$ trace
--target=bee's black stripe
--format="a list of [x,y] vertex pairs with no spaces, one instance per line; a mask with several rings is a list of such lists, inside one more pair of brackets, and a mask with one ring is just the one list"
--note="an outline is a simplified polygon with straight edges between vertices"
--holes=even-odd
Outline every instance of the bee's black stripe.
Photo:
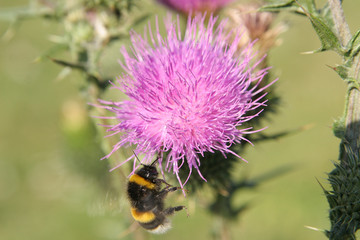
[[144,228],[148,230],[152,230],[155,229],[164,222],[165,218],[162,216],[157,216],[153,221],[145,223],[139,222],[140,225]]

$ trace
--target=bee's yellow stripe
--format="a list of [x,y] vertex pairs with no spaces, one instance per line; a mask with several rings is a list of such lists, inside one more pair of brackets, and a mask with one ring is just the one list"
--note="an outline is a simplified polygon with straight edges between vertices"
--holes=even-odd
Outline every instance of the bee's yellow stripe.
[[150,211],[144,212],[138,212],[135,208],[131,208],[131,213],[134,219],[139,222],[143,223],[147,223],[153,221],[155,218],[156,217],[154,213]]
[[145,187],[149,189],[155,189],[156,186],[153,182],[152,184],[151,182],[136,174],[135,174],[130,177],[129,182],[133,182],[137,184]]

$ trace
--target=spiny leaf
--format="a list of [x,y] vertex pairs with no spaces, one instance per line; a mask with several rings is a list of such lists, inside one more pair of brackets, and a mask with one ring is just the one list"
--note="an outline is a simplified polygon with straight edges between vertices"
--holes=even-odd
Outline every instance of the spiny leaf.
[[[357,79],[353,78],[349,72],[351,69],[352,61],[349,60],[347,63],[334,67],[328,66],[332,69],[336,72],[337,72],[340,77],[346,82],[348,83],[349,90],[350,89],[355,88],[359,90],[360,90],[360,85]],[[335,136],[336,136],[338,137],[339,136],[335,134]]]
[[260,10],[265,11],[279,11],[285,9],[294,11],[294,12],[303,14],[307,16],[311,22],[320,40],[321,44],[320,49],[310,52],[313,53],[320,52],[329,50],[333,50],[339,53],[339,54],[343,54],[344,50],[341,45],[339,40],[335,34],[332,29],[332,18],[331,13],[327,4],[323,8],[319,10],[316,7],[314,0],[305,0],[301,1],[297,0],[288,0],[286,1],[276,1],[276,2],[262,7]]
[[249,188],[250,189],[254,189],[263,183],[269,180],[273,179],[290,171],[294,169],[293,166],[288,165],[273,170],[269,172],[263,174],[255,178],[251,179],[242,179],[236,182],[230,181],[228,185],[224,187],[223,191],[216,191],[216,197],[213,203],[209,207],[210,211],[217,215],[219,215],[229,220],[236,220],[239,215],[250,206],[248,203],[240,206],[234,206],[232,203],[234,197],[238,191]]
[[319,52],[330,50],[333,50],[341,54],[343,50],[339,41],[339,40],[336,35],[332,30],[321,17],[311,13],[304,9],[304,12],[311,22],[320,40],[322,45],[320,49],[314,51],[314,53]]
[[282,10],[286,10],[299,14],[304,15],[301,8],[297,5],[295,0],[289,0],[285,1],[276,1],[266,5],[263,6],[258,10],[261,11],[278,12]]
[[357,55],[359,53],[360,49],[360,30],[358,30],[353,36],[349,42],[346,47],[347,51],[346,55],[351,59]]
[[295,1],[296,0],[289,0],[285,1],[276,1],[273,3],[266,5],[262,7],[261,6],[261,10],[266,11],[278,11],[284,9],[288,9],[294,7]]
[[305,4],[302,8],[301,5],[298,0],[277,0],[275,1],[268,1],[271,2],[271,3],[260,8],[260,10],[265,11],[272,11],[289,10],[299,14],[304,15],[304,8],[309,12],[315,12],[316,10],[314,0],[303,0],[301,3]]
[[[34,62],[36,62],[41,61],[45,59],[49,56],[53,55],[61,51],[65,51],[68,50],[68,46],[65,44],[57,44],[48,49],[34,60]],[[50,58],[53,62],[54,60]]]
[[86,68],[83,64],[75,63],[70,62],[49,57],[49,59],[58,64],[65,67],[69,67],[73,69],[76,69],[84,71],[86,70]]
[[326,3],[323,8],[319,11],[319,14],[329,27],[330,26],[334,26],[333,18],[332,13],[330,7],[328,3]]
[[339,65],[335,67],[329,66],[328,64],[328,67],[332,69],[344,80],[346,80],[348,77],[349,67],[345,65]]
[[22,6],[18,7],[14,7],[10,8],[0,9],[0,20],[3,21],[8,21],[12,22],[17,20],[29,18],[36,17],[46,16],[52,13],[50,9],[46,7],[37,7],[37,8],[26,6]]
[[304,1],[295,0],[296,4],[301,8],[303,9],[305,5],[306,12],[312,13],[313,14],[317,14],[318,11],[315,4],[314,0],[302,0]]

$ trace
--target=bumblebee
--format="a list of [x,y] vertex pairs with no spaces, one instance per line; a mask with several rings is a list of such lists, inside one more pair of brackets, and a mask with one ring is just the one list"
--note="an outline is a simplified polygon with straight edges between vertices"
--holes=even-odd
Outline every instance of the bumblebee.
[[[164,200],[168,193],[181,189],[178,187],[174,187],[167,183],[162,179],[158,179],[158,172],[155,166],[157,159],[150,165],[142,164],[142,168],[135,172],[129,179],[127,190],[129,200],[131,204],[131,213],[133,217],[142,227],[150,232],[157,234],[164,233],[171,228],[171,222],[167,217],[175,213],[175,212],[183,210],[186,206],[181,206],[171,207],[164,209]],[[166,184],[165,188],[161,189],[162,183]]]

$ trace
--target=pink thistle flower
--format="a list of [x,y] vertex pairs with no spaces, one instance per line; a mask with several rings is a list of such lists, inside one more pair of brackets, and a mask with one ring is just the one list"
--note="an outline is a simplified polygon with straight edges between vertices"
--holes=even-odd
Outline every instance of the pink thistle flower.
[[230,2],[234,1],[232,0],[158,0],[158,2],[162,3],[170,8],[183,13],[188,14],[192,12],[203,12],[201,13],[208,12],[214,12],[219,9],[223,7]]
[[[255,70],[260,61],[251,66],[251,61],[255,55],[251,51],[251,44],[238,55],[236,50],[242,35],[233,36],[224,32],[225,20],[215,27],[217,19],[211,16],[208,20],[208,25],[204,26],[205,16],[197,16],[193,19],[189,17],[184,38],[181,38],[179,18],[174,23],[170,16],[166,21],[167,37],[161,36],[156,22],[157,31],[154,37],[149,25],[149,40],[145,34],[144,38],[134,32],[131,33],[132,47],[132,56],[123,48],[124,63],[120,63],[127,73],[118,78],[118,84],[112,86],[128,95],[128,100],[118,102],[99,100],[100,106],[114,113],[114,118],[118,123],[108,127],[107,131],[112,135],[121,133],[119,142],[113,146],[113,150],[103,158],[107,158],[121,147],[126,146],[136,145],[136,153],[145,155],[143,161],[149,164],[156,155],[163,174],[162,162],[166,162],[165,170],[175,174],[182,188],[188,180],[194,168],[204,180],[199,169],[200,164],[199,155],[203,156],[205,152],[219,151],[225,155],[229,153],[243,159],[230,149],[231,145],[247,140],[243,135],[261,131],[248,128],[239,128],[246,122],[258,116],[265,102],[263,90],[271,84],[261,88],[258,86],[269,69]],[[190,171],[187,179],[183,182],[179,176],[179,170],[185,162],[189,167]],[[134,161],[134,172],[136,168],[135,154],[132,156],[112,169],[112,170],[131,160]],[[227,46],[227,41],[230,37],[234,40]],[[167,151],[167,158],[163,156]]]

